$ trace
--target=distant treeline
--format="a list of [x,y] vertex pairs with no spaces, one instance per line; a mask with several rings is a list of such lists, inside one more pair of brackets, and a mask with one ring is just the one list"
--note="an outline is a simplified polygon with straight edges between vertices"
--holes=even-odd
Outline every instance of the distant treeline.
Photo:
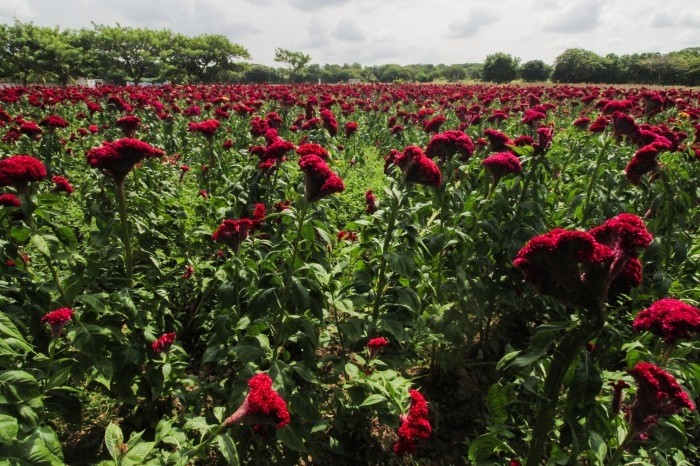
[[700,46],[666,54],[653,53],[601,56],[585,49],[569,49],[557,57],[551,66],[538,59],[520,64],[519,58],[500,52],[487,56],[483,64],[395,65],[363,66],[359,64],[308,64],[300,68],[273,67],[244,62],[251,57],[247,49],[222,35],[210,34],[188,36],[170,31],[93,24],[93,28],[73,29],[50,28],[17,21],[10,25],[0,25],[0,80],[22,83],[50,82],[66,85],[83,76],[116,84],[152,82],[197,83],[226,82],[251,83],[315,82],[336,83],[357,80],[365,82],[419,82],[476,80],[494,82],[508,82],[518,79],[528,82],[594,83],[698,86],[700,82]]

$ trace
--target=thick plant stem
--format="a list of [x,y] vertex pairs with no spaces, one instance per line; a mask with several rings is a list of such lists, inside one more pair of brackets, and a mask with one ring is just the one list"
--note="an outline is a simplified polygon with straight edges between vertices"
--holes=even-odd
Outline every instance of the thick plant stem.
[[597,309],[592,312],[593,317],[588,320],[584,320],[578,325],[567,332],[555,349],[553,359],[550,365],[544,384],[543,397],[539,404],[531,443],[525,466],[538,466],[545,451],[546,441],[554,423],[556,407],[560,396],[560,390],[565,374],[579,353],[581,348],[601,331],[605,322],[605,312],[601,305],[601,309]]
[[121,227],[121,236],[124,250],[125,262],[125,267],[127,282],[127,286],[131,288],[133,281],[133,256],[128,224],[128,219],[125,193],[124,188],[124,182],[115,182]]
[[587,211],[590,204],[593,189],[600,175],[601,169],[601,164],[603,159],[606,154],[612,140],[612,137],[608,136],[604,142],[598,155],[595,162],[595,168],[592,176],[590,180],[588,185],[586,194],[585,201],[582,211],[582,223],[584,226],[587,219]]
[[[372,313],[372,322],[375,324],[379,316],[379,311],[382,299],[387,282],[386,270],[387,264],[387,260],[386,258],[398,215],[399,209],[401,204],[401,200],[399,196],[394,196],[392,200],[391,210],[383,245],[381,252],[381,257],[377,281],[377,288]],[[401,184],[399,189],[402,190],[403,184]]]

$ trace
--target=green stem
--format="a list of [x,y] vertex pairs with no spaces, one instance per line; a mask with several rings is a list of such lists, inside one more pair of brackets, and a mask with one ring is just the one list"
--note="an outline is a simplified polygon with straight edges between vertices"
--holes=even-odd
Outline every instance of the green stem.
[[42,257],[44,258],[47,265],[57,286],[57,289],[61,297],[61,304],[67,306],[70,304],[67,299],[65,291],[60,281],[57,270],[53,264],[50,256],[41,253]]
[[[439,249],[438,250],[439,257],[438,257],[437,280],[435,289],[436,293],[436,302],[441,305],[442,297],[442,288],[443,272],[445,251],[443,246],[444,240],[441,240]],[[444,238],[445,234],[445,201],[444,197],[446,184],[439,188],[438,195],[439,205],[440,233]]]
[[127,286],[131,288],[133,281],[133,257],[131,241],[129,232],[127,210],[126,199],[123,180],[120,182],[115,181],[121,228],[121,237],[124,249],[125,261],[125,266],[127,282]]
[[616,450],[607,465],[608,466],[617,466],[623,458],[624,453],[629,445],[635,437],[636,433],[635,429],[630,426],[630,427],[625,437]]
[[554,423],[556,408],[560,394],[560,389],[565,375],[571,365],[580,352],[581,347],[595,337],[603,328],[605,321],[605,311],[601,305],[599,309],[592,311],[592,320],[585,320],[568,331],[557,346],[544,383],[543,396],[539,404],[531,444],[525,466],[538,466],[545,450],[546,441]]
[[[375,324],[379,315],[379,311],[384,291],[387,284],[387,277],[386,273],[387,261],[386,257],[389,249],[399,210],[401,203],[401,198],[402,192],[397,196],[393,196],[390,215],[384,240],[381,252],[381,257],[377,282],[377,288],[372,313],[372,320]],[[403,182],[399,185],[399,190],[402,191],[403,186]]]
[[593,175],[589,181],[586,194],[585,201],[582,211],[582,224],[585,226],[588,214],[588,208],[590,204],[593,189],[601,172],[601,163],[609,147],[613,137],[607,136],[597,157],[595,163],[595,169]]
[[672,244],[671,239],[671,234],[673,225],[674,213],[673,191],[671,187],[670,183],[666,174],[663,169],[659,171],[666,199],[664,203],[665,205],[665,209],[666,230],[663,237],[664,251],[664,264],[668,274],[669,263],[671,258],[671,248]]
[[527,194],[528,194],[530,184],[534,178],[536,170],[538,159],[532,157],[532,165],[525,179],[521,193],[517,202],[516,212],[514,218],[518,218],[522,210],[522,206]]

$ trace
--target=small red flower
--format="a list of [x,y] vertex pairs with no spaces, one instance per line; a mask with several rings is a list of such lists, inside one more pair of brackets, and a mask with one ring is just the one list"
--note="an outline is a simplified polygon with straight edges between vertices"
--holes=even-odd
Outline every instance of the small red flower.
[[372,190],[368,190],[365,194],[366,212],[366,213],[371,214],[375,213],[377,210],[377,199]]
[[52,181],[54,184],[54,192],[64,192],[70,194],[74,192],[74,188],[68,180],[68,179],[62,176],[53,176]]
[[367,345],[369,352],[369,359],[373,359],[380,353],[382,349],[388,346],[389,344],[386,338],[381,337],[377,337],[368,341]]
[[186,269],[182,276],[183,279],[187,279],[191,278],[194,272],[194,269],[192,265],[188,264],[187,263]]
[[691,339],[691,334],[700,332],[700,310],[695,307],[678,300],[670,298],[666,298],[655,302],[648,308],[641,311],[636,317],[633,323],[633,329],[638,332],[643,331],[649,331],[663,338],[666,343],[672,344],[679,339]]
[[451,130],[434,135],[429,142],[425,152],[428,157],[433,158],[438,158],[443,161],[447,160],[459,153],[461,160],[466,161],[474,154],[474,145],[472,140],[467,134],[462,131]]
[[249,219],[243,218],[238,220],[226,219],[212,235],[212,239],[216,242],[225,244],[233,249],[237,253],[241,244],[249,235],[253,227],[253,222]]
[[491,174],[497,182],[504,176],[511,174],[517,174],[522,172],[522,166],[520,161],[517,156],[510,152],[500,152],[492,155],[483,160],[482,164]]
[[0,194],[0,206],[5,207],[20,207],[21,203],[20,199],[15,195],[11,193]]
[[255,203],[252,216],[253,226],[253,230],[257,230],[261,228],[264,220],[266,216],[266,208],[264,204],[260,203]]
[[401,154],[397,155],[394,162],[402,171],[407,182],[421,184],[433,187],[438,187],[442,183],[441,172],[437,165],[431,159],[426,156],[420,147],[416,146],[407,146]]
[[398,440],[394,445],[393,450],[396,455],[411,454],[415,452],[417,448],[417,441],[421,439],[427,439],[431,434],[432,428],[428,418],[428,406],[423,396],[416,390],[411,389],[409,392],[411,400],[411,405],[407,414],[401,417],[402,423],[398,430]]
[[52,338],[56,339],[59,338],[65,325],[73,318],[74,311],[69,308],[60,308],[46,314],[41,318],[41,322],[49,324],[51,328]]
[[342,230],[338,232],[337,237],[337,241],[339,242],[343,241],[352,242],[356,242],[358,239],[358,234],[355,232]]
[[171,348],[174,343],[176,339],[176,333],[172,332],[170,333],[166,333],[162,334],[159,338],[152,343],[152,348],[155,353],[167,352]]
[[126,138],[133,138],[136,131],[141,125],[141,120],[138,116],[132,115],[125,115],[116,121],[115,125],[121,129],[123,133]]
[[42,126],[50,129],[51,130],[58,128],[65,128],[69,126],[68,122],[59,116],[55,115],[50,115],[45,118],[39,123]]
[[250,424],[255,425],[274,424],[278,430],[284,427],[290,422],[290,416],[285,402],[276,391],[272,390],[272,381],[268,375],[260,373],[254,376],[247,382],[250,390],[243,403],[231,416],[224,421],[223,425],[226,427],[236,424]]
[[349,137],[357,132],[358,128],[358,124],[355,122],[350,121],[345,124],[345,131],[346,137]]
[[198,133],[202,135],[208,139],[212,139],[220,125],[220,121],[215,119],[211,119],[200,122],[192,122],[188,123],[188,131]]
[[320,157],[313,154],[301,156],[298,163],[301,169],[305,174],[305,199],[309,202],[314,202],[326,196],[344,191],[345,187],[341,178],[332,172],[324,160]]

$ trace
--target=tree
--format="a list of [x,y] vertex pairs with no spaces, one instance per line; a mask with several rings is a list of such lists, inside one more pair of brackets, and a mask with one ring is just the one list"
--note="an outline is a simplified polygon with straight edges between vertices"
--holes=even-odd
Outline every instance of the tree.
[[552,68],[540,60],[533,60],[525,63],[520,66],[520,75],[523,80],[527,82],[544,82],[548,80]]
[[497,83],[505,83],[514,80],[517,76],[519,58],[512,57],[511,55],[502,52],[498,52],[493,54],[487,55],[482,68],[482,80]]
[[173,44],[166,59],[168,68],[164,71],[164,75],[176,81],[185,82],[211,83],[224,80],[228,73],[235,70],[237,64],[236,60],[240,58],[250,58],[249,51],[240,45],[231,42],[225,35],[206,34],[193,37],[176,34],[173,38]]
[[262,65],[251,65],[242,73],[241,82],[246,83],[260,84],[261,83],[281,83],[283,79],[278,70],[274,68]]
[[604,81],[605,68],[603,58],[591,51],[578,48],[567,49],[567,50],[556,58],[554,64],[554,68],[551,77],[554,82],[575,83],[581,83],[585,82],[598,83]]
[[46,52],[50,33],[50,29],[36,26],[32,23],[22,23],[16,20],[13,25],[0,25],[0,76],[11,79],[21,81],[22,85],[26,86],[31,75],[38,77],[43,74],[48,57]]
[[62,86],[66,86],[71,80],[71,79],[85,75],[86,66],[91,60],[91,48],[84,48],[83,39],[81,31],[69,30],[60,31],[56,29],[48,33],[45,43],[45,51],[48,60],[46,64],[46,71],[58,81]]
[[277,48],[275,51],[274,61],[277,62],[289,65],[290,69],[290,80],[293,81],[295,76],[305,67],[311,62],[311,56],[300,52]]

